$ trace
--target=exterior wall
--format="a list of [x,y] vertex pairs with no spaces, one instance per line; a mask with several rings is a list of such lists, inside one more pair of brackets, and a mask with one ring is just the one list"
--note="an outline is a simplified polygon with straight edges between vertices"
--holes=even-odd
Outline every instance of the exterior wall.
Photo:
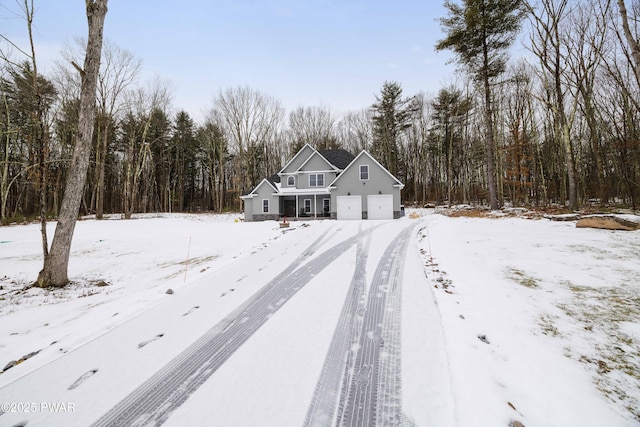
[[245,220],[245,221],[249,222],[255,220],[253,216],[253,199],[251,198],[247,198],[243,199],[244,204]]
[[[327,186],[336,178],[337,174],[334,172],[327,172],[332,171],[333,167],[327,163],[327,162],[320,154],[315,154],[311,157],[308,160],[300,169],[297,179],[297,188],[302,189],[307,189],[322,188]],[[309,182],[309,174],[323,173],[324,177],[324,185],[319,187],[310,187]]]
[[[295,174],[290,174],[292,175],[282,175],[281,178],[281,187],[288,188],[296,188],[298,183],[299,176]],[[292,186],[288,185],[288,181],[289,177],[293,177],[294,178],[294,182]]]
[[333,168],[328,164],[326,160],[322,158],[319,154],[315,154],[305,163],[300,170],[306,172],[319,171],[323,171],[332,170]]
[[[265,180],[252,192],[256,195],[252,198],[251,209],[252,220],[256,221],[261,220],[257,218],[267,215],[278,219],[280,215],[280,205],[278,196],[273,196],[274,190]],[[265,199],[269,200],[269,212],[263,212],[263,200]],[[245,206],[245,219],[249,211],[248,211]]]
[[[400,188],[394,187],[397,182],[383,169],[372,159],[366,155],[361,155],[340,175],[340,179],[334,184],[337,188],[331,190],[331,202],[332,212],[336,213],[336,197],[348,195],[362,195],[362,200],[363,218],[367,218],[367,195],[386,194],[393,194],[393,204],[394,218],[397,212],[399,216],[401,209]],[[360,165],[369,165],[369,180],[360,180]]]
[[310,173],[306,172],[300,173],[297,177],[297,188],[302,189],[310,189],[312,190],[318,188],[325,188],[336,178],[337,174],[336,172],[326,172],[319,171],[321,172],[310,172],[313,173],[320,173],[324,174],[324,185],[320,187],[309,187],[309,177]]
[[305,145],[283,169],[281,172],[284,173],[292,173],[296,172],[305,161],[313,154],[314,150],[309,146]]

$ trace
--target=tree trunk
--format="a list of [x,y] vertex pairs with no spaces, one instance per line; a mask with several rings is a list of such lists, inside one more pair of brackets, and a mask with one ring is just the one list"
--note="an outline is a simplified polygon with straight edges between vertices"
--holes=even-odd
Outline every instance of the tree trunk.
[[595,110],[592,104],[591,96],[588,94],[583,95],[585,117],[589,130],[589,137],[593,153],[593,157],[595,165],[598,188],[597,195],[600,200],[600,205],[605,205],[608,201],[608,190],[605,178],[604,167],[599,143],[600,139],[597,120],[595,116]]
[[493,116],[490,84],[488,75],[485,70],[484,82],[485,102],[485,115],[486,135],[487,157],[487,182],[489,194],[489,201],[491,210],[498,210],[499,208],[495,178],[495,142],[494,135]]
[[3,98],[6,115],[6,126],[5,143],[2,173],[0,181],[0,218],[3,225],[8,220],[7,206],[9,195],[9,165],[10,153],[11,117],[9,111],[9,107],[6,95],[3,93]]
[[617,0],[617,2],[623,27],[624,34],[627,41],[629,45],[634,63],[632,67],[637,82],[640,84],[640,45],[634,37],[631,29],[629,25],[627,10],[625,4],[624,0]]
[[41,287],[56,286],[65,286],[68,282],[68,266],[71,243],[87,175],[91,149],[95,112],[95,102],[97,79],[100,65],[103,36],[104,22],[107,11],[107,0],[85,0],[88,25],[88,37],[86,53],[82,75],[78,131],[77,139],[67,177],[67,181],[56,228],[51,248],[44,261],[44,266],[38,277],[36,285]]
[[565,152],[567,167],[568,186],[569,196],[569,208],[574,211],[578,209],[577,192],[577,185],[575,160],[575,156],[573,152],[573,144],[571,143],[570,128],[564,119],[561,129],[562,134],[561,136],[563,147]]
[[105,173],[106,157],[108,152],[109,128],[109,122],[106,121],[101,137],[102,141],[99,150],[100,150],[98,165],[98,174],[96,188],[96,219],[102,220],[104,217],[104,203],[105,181]]

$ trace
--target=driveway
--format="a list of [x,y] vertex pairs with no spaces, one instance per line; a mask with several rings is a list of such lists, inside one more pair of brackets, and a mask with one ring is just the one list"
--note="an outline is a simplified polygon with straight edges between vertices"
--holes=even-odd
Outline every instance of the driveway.
[[[331,426],[420,425],[419,396],[409,395],[424,386],[426,371],[403,371],[403,359],[413,366],[424,347],[409,345],[410,355],[405,354],[403,343],[412,342],[428,332],[426,324],[402,311],[408,300],[413,314],[417,303],[430,302],[423,269],[414,244],[419,223],[404,219],[398,221],[325,221],[291,231],[278,245],[252,255],[180,293],[69,354],[0,389],[0,397],[27,402],[73,402],[73,410],[0,415],[0,424],[59,425],[129,426],[134,425],[280,425]],[[54,386],[38,390],[38,383],[59,384],[57,393]],[[79,374],[69,378],[70,365]],[[291,261],[283,264],[281,256]],[[403,387],[409,377],[411,385]]]

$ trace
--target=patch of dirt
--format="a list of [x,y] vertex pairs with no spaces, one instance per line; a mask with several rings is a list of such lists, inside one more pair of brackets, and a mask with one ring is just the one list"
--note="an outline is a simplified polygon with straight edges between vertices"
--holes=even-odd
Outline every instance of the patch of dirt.
[[[492,211],[487,207],[483,206],[458,205],[449,207],[445,206],[439,206],[435,208],[435,212],[449,217],[490,218],[500,218],[519,217],[529,219],[540,219],[552,217],[559,217],[571,215],[571,220],[573,221],[587,215],[605,214],[604,215],[617,213],[622,211],[620,209],[612,208],[599,208],[586,206],[582,208],[578,212],[574,212],[565,207],[560,206],[538,207],[533,206],[516,208],[512,207],[505,207],[500,210]],[[630,210],[629,214],[634,214]]]
[[[600,392],[615,402],[622,402],[635,419],[640,421],[640,390],[637,386],[640,382],[640,341],[625,330],[624,324],[638,324],[640,320],[640,295],[635,282],[613,287],[596,288],[577,285],[569,282],[565,282],[572,295],[572,301],[558,305],[566,314],[583,325],[585,335],[594,334],[607,338],[594,340],[594,354],[590,355],[568,353],[568,356],[588,365],[592,370],[594,383]],[[639,391],[633,395],[627,391],[634,389]]]
[[551,336],[555,337],[560,335],[559,331],[556,326],[556,322],[558,318],[557,316],[553,316],[549,314],[542,314],[539,319],[539,324],[544,335]]
[[539,287],[537,279],[533,277],[528,275],[524,272],[520,270],[513,268],[509,268],[507,272],[507,277],[514,281],[522,286],[532,289],[538,289]]
[[[218,258],[220,255],[210,255],[212,256],[197,257],[186,260],[176,263],[169,263],[161,264],[160,267],[164,268],[173,267],[177,265],[183,266],[189,270],[199,265],[205,264]],[[172,279],[181,275],[185,275],[185,270],[182,268],[177,271],[171,274],[166,277],[168,279]],[[200,270],[201,272],[206,271],[206,267],[205,269]]]

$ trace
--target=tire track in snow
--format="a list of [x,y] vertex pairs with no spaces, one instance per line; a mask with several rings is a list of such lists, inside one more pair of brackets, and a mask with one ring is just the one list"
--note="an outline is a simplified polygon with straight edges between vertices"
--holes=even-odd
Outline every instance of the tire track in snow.
[[403,230],[388,246],[375,272],[369,291],[361,330],[358,337],[358,344],[353,364],[347,366],[347,370],[354,369],[350,377],[345,376],[346,384],[340,397],[337,425],[359,426],[398,425],[408,422],[402,414],[401,391],[400,340],[400,306],[401,276],[409,240],[414,224]]
[[354,245],[361,236],[361,232],[332,247],[303,265],[321,246],[324,239],[331,235],[328,231],[313,243],[282,272],[225,318],[95,422],[93,426],[121,426],[160,425],[203,383],[283,305],[316,275]]
[[382,329],[382,339],[384,347],[381,351],[380,377],[381,381],[378,386],[377,402],[376,406],[378,415],[376,421],[377,425],[401,425],[405,426],[410,424],[402,412],[401,361],[401,308],[402,274],[411,233],[414,228],[409,228],[399,236],[402,241],[398,247],[392,262],[390,275],[387,279],[388,293]]
[[364,299],[366,283],[366,265],[371,239],[372,229],[369,229],[358,238],[355,270],[330,346],[305,420],[305,426],[321,427],[319,426],[332,426],[336,417],[337,406],[344,377],[347,373],[345,367],[350,365],[348,361],[352,346],[357,342],[357,333],[361,326],[359,321],[358,312],[364,310]]

